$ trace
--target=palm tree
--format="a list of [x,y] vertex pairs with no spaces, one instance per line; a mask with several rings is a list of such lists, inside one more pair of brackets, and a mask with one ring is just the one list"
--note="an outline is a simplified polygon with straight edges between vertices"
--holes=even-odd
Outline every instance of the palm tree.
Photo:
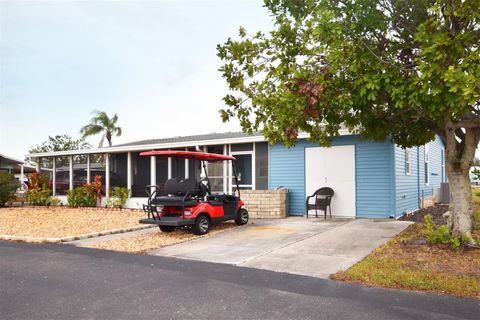
[[122,128],[115,126],[118,119],[117,113],[111,118],[104,112],[98,111],[94,111],[91,113],[97,114],[93,117],[92,117],[89,124],[81,128],[80,133],[82,134],[82,138],[89,136],[95,135],[103,132],[103,134],[99,144],[99,148],[103,147],[103,142],[106,137],[110,147],[112,146],[112,135],[121,136],[122,132]]

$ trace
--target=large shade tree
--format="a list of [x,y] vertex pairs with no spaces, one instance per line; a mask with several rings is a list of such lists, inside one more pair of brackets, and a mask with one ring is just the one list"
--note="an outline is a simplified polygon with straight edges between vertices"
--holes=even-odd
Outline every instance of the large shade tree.
[[389,139],[403,147],[419,146],[430,141],[438,134],[445,144],[447,172],[450,184],[451,196],[450,212],[452,217],[451,228],[455,235],[470,239],[472,227],[472,210],[469,172],[480,137],[480,0],[266,0],[265,5],[273,18],[274,26],[271,32],[249,34],[241,27],[238,40],[229,39],[217,47],[218,55],[224,62],[220,70],[232,91],[223,98],[227,107],[220,111],[225,122],[236,115],[245,131],[260,130],[271,141],[293,146],[300,130],[309,133],[312,140],[326,146],[344,125],[352,132],[376,141]]
[[90,123],[81,128],[80,132],[83,138],[85,138],[89,136],[96,135],[101,133],[102,135],[101,139],[99,143],[99,148],[103,147],[103,143],[106,138],[111,148],[112,144],[112,138],[114,135],[121,136],[122,132],[121,128],[117,126],[118,117],[116,113],[111,119],[106,112],[100,111],[92,111],[96,115],[90,119]]

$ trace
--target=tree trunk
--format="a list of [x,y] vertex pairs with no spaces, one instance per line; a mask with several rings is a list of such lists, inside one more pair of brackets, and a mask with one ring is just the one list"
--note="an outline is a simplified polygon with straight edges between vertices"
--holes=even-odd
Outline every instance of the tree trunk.
[[446,129],[445,162],[449,182],[450,198],[450,214],[452,221],[451,229],[454,235],[467,239],[471,239],[472,225],[472,195],[470,178],[469,174],[474,158],[477,142],[476,131],[469,129],[464,130],[464,135],[459,132],[457,132],[461,137],[455,134],[455,128],[452,126]]
[[449,181],[450,199],[450,206],[449,210],[452,218],[452,232],[457,236],[462,236],[471,237],[472,223],[471,214],[472,216],[472,198],[469,172],[460,172],[454,171],[451,163],[446,163]]

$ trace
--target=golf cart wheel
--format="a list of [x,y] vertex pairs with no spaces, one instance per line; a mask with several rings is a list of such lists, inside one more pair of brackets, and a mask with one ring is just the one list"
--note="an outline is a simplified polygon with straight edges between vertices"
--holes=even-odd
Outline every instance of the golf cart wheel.
[[163,232],[171,232],[175,231],[175,227],[171,226],[159,226],[160,230]]
[[238,210],[237,218],[235,219],[235,223],[240,226],[240,225],[244,225],[248,223],[249,217],[248,211],[246,209],[242,208]]
[[196,235],[202,235],[207,234],[209,230],[211,225],[209,217],[205,214],[201,214],[196,218],[195,222],[192,227],[192,232]]

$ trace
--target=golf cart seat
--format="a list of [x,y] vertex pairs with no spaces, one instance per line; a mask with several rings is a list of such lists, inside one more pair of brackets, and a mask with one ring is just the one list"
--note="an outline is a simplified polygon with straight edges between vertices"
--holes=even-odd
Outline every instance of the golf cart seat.
[[165,182],[164,189],[167,196],[157,196],[152,200],[152,204],[156,205],[175,206],[182,206],[186,207],[190,206],[194,206],[197,204],[197,200],[194,198],[203,198],[206,193],[206,188],[202,183],[198,183],[196,179],[190,178],[179,181],[174,178],[173,179],[169,179]]

